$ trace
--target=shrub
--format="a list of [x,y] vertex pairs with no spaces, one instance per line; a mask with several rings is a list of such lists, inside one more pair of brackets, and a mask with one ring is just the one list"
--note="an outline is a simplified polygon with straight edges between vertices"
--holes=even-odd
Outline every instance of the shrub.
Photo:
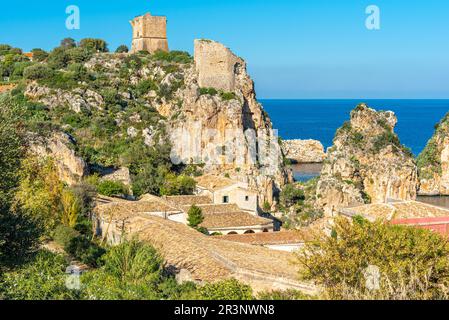
[[23,74],[24,78],[30,80],[35,80],[46,79],[50,78],[54,75],[54,71],[45,65],[40,64],[36,64],[36,65],[31,66],[24,69]]
[[73,238],[74,238],[80,235],[77,231],[70,227],[62,225],[58,225],[55,229],[53,237],[54,241],[58,244],[65,248],[69,245]]
[[89,51],[94,52],[108,52],[107,43],[103,40],[99,39],[85,38],[87,39],[82,39],[80,43],[80,47]]
[[69,60],[76,63],[80,63],[88,61],[92,56],[92,53],[88,50],[84,48],[78,47],[74,48],[73,48],[66,51],[66,55],[68,56]]
[[61,40],[60,47],[64,48],[65,49],[75,48],[77,45],[75,40],[71,38],[63,38],[65,39]]
[[229,279],[231,280],[226,280],[215,283],[207,284],[199,289],[200,299],[209,300],[240,300],[238,301],[247,300],[253,300],[252,290],[250,286],[241,283],[234,279]]
[[[449,243],[439,235],[428,230],[402,226],[392,226],[379,221],[371,223],[359,217],[352,222],[342,218],[336,220],[332,237],[322,237],[313,242],[306,244],[305,248],[298,255],[302,278],[315,281],[324,288],[327,296],[332,299],[434,299],[447,298],[449,293]],[[366,285],[371,276],[368,270],[370,266],[379,270],[378,283],[378,290],[372,290]]]
[[171,173],[166,175],[165,180],[161,188],[160,194],[169,196],[176,195],[189,195],[193,194],[194,188],[195,190],[196,183],[194,179],[188,176],[184,175],[177,176]]
[[236,94],[233,92],[220,92],[220,96],[223,101],[225,101],[236,100],[237,98]]
[[280,194],[280,202],[281,206],[285,207],[289,207],[295,205],[299,203],[303,203],[305,199],[305,195],[303,190],[298,188],[295,185],[291,184],[287,184],[282,190]]
[[58,47],[51,51],[47,59],[48,66],[53,69],[56,70],[62,69],[66,67],[69,64],[70,60],[70,56],[68,55],[66,50],[60,47]]
[[78,236],[71,239],[69,243],[65,248],[65,251],[73,256],[80,261],[93,267],[97,267],[102,264],[101,257],[106,253],[105,249],[92,242],[84,236]]
[[121,182],[106,180],[102,181],[100,181],[97,187],[97,189],[98,193],[107,196],[117,196],[128,195],[129,193],[128,188]]
[[125,53],[129,52],[129,48],[125,45],[120,45],[116,50],[115,52],[118,53]]
[[196,228],[204,221],[204,217],[201,208],[198,207],[194,205],[192,205],[190,209],[188,211],[188,225],[191,227]]
[[218,91],[214,88],[202,88],[198,89],[200,90],[200,95],[210,95],[214,96],[218,94]]
[[76,298],[76,293],[68,289],[66,285],[66,278],[65,269],[67,264],[63,256],[54,254],[48,251],[40,251],[31,262],[11,272],[5,274],[2,279],[1,288],[3,299],[12,300],[66,300]]
[[158,88],[154,81],[150,80],[152,79],[146,79],[148,80],[143,80],[138,83],[136,87],[136,91],[139,96],[143,96],[152,90],[158,90]]
[[42,62],[43,61],[47,58],[49,54],[45,51],[41,49],[37,48],[31,51],[33,54],[33,60],[38,62]]
[[189,53],[181,51],[174,51],[166,52],[161,50],[157,50],[152,56],[154,60],[170,62],[177,63],[186,64],[192,62],[192,58]]

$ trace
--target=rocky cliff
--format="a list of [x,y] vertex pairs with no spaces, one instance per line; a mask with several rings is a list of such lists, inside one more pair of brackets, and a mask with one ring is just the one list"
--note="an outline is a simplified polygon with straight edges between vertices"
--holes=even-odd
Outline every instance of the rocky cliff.
[[381,203],[391,199],[399,199],[404,200],[415,199],[418,184],[417,169],[411,152],[401,145],[397,136],[394,132],[397,119],[393,112],[378,112],[361,103],[351,114],[350,121],[346,123],[338,130],[334,139],[334,144],[328,151],[317,187],[317,202],[325,211],[328,215],[334,213],[341,208],[353,205],[367,203]]
[[88,167],[85,161],[81,158],[75,155],[74,149],[75,145],[73,138],[66,134],[58,132],[54,132],[51,137],[44,138],[33,135],[30,136],[30,151],[35,155],[39,157],[51,157],[55,162],[56,167],[60,179],[70,185],[72,185],[80,182],[85,175],[88,174]]
[[298,163],[319,163],[323,162],[326,156],[323,145],[319,141],[315,140],[300,140],[297,139],[293,140],[283,140],[282,144],[286,158]]
[[259,192],[261,205],[266,202],[273,203],[273,194],[288,181],[289,177],[284,167],[282,153],[278,139],[273,130],[271,120],[256,99],[254,84],[246,71],[246,63],[221,44],[208,40],[196,40],[195,45],[195,64],[184,72],[185,87],[177,92],[176,97],[183,103],[178,107],[157,106],[172,120],[169,122],[171,139],[173,144],[172,157],[185,163],[192,161],[196,163],[205,163],[205,172],[225,175],[248,184]]
[[[289,175],[284,167],[282,151],[277,137],[274,133],[270,119],[256,99],[254,84],[246,70],[246,63],[221,44],[207,40],[196,40],[195,45],[195,60],[181,52],[146,54],[95,54],[82,63],[73,63],[60,70],[48,70],[45,78],[27,82],[23,92],[26,98],[38,105],[38,109],[45,111],[53,126],[71,134],[77,141],[76,153],[92,166],[117,169],[123,167],[130,168],[131,180],[139,180],[144,183],[171,165],[158,161],[157,156],[166,157],[164,149],[171,149],[168,160],[177,165],[199,164],[205,173],[224,175],[246,183],[259,192],[261,205],[266,202],[272,203],[275,192],[289,180]],[[150,174],[154,162],[161,168]],[[43,77],[42,72],[35,77]]]
[[437,126],[434,134],[427,144],[424,150],[418,157],[417,161],[419,172],[420,186],[419,193],[423,195],[449,195],[449,115],[446,115]]

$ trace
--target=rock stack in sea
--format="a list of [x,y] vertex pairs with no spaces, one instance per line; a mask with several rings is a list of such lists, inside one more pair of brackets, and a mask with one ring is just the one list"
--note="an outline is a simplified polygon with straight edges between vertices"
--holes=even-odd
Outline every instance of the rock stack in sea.
[[416,198],[418,184],[417,169],[414,158],[410,151],[400,144],[399,140],[394,131],[397,119],[393,112],[377,112],[364,104],[359,104],[351,113],[350,121],[345,123],[337,132],[334,140],[334,144],[328,151],[317,187],[317,204],[324,209],[325,213],[329,215],[347,206],[369,203],[384,203],[390,199],[407,200]]
[[424,150],[418,157],[417,161],[419,173],[420,185],[419,193],[423,195],[449,195],[449,113],[440,122],[437,126],[434,134],[427,144]]

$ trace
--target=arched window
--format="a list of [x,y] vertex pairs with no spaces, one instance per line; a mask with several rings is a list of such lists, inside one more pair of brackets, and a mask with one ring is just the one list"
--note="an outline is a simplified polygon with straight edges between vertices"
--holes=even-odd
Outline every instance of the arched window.
[[234,235],[238,233],[234,231],[233,231],[232,231],[227,234],[229,235]]
[[266,233],[270,231],[266,228],[264,229],[263,230],[264,233]]
[[252,230],[248,230],[243,233],[245,234],[252,234],[256,233]]

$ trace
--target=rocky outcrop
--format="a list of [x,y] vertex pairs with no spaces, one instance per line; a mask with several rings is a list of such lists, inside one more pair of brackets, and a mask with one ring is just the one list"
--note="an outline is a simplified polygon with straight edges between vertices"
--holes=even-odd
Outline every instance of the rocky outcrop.
[[323,162],[326,156],[323,145],[319,141],[315,140],[301,140],[297,139],[295,140],[283,140],[282,144],[283,146],[285,157],[297,163],[319,163]]
[[449,115],[445,115],[447,116],[439,123],[433,136],[429,141],[423,151],[418,157],[417,161],[419,173],[420,185],[419,193],[423,195],[449,195]]
[[[259,191],[259,201],[273,203],[273,194],[288,181],[289,177],[283,165],[281,148],[272,128],[271,120],[256,99],[254,84],[247,72],[245,62],[236,56],[221,44],[207,40],[196,40],[195,45],[195,65],[184,71],[184,79],[185,87],[175,95],[183,102],[179,107],[163,108],[169,111],[171,140],[173,144],[172,159],[176,162],[205,164],[204,171],[208,173],[225,174],[232,178],[249,184],[250,187]],[[212,63],[217,60],[223,61],[224,65]]]
[[382,203],[390,199],[406,200],[415,199],[418,185],[417,168],[411,153],[401,145],[397,136],[394,132],[397,119],[393,112],[378,112],[369,108],[364,103],[351,112],[351,120],[343,125],[337,132],[334,141],[334,146],[328,149],[328,152],[317,187],[317,202],[324,210],[327,215],[334,213],[344,207],[366,203]]
[[131,182],[132,183],[129,169],[125,167],[121,167],[123,168],[113,169],[107,169],[102,172],[103,175],[102,175],[101,179],[103,180],[120,182],[127,186],[131,186]]
[[36,82],[32,82],[27,87],[24,95],[32,100],[36,100],[52,108],[64,106],[68,106],[73,112],[80,113],[83,109],[92,110],[93,108],[100,109],[104,105],[103,97],[95,91],[87,89],[77,88],[70,91],[66,91],[59,89],[51,89],[45,86],[41,86]]
[[30,151],[38,157],[50,157],[54,160],[58,173],[60,179],[70,185],[72,185],[80,182],[83,177],[88,173],[88,167],[84,160],[76,156],[73,148],[75,144],[73,140],[69,135],[61,133],[54,133],[50,138],[42,138],[32,137],[30,143]]

